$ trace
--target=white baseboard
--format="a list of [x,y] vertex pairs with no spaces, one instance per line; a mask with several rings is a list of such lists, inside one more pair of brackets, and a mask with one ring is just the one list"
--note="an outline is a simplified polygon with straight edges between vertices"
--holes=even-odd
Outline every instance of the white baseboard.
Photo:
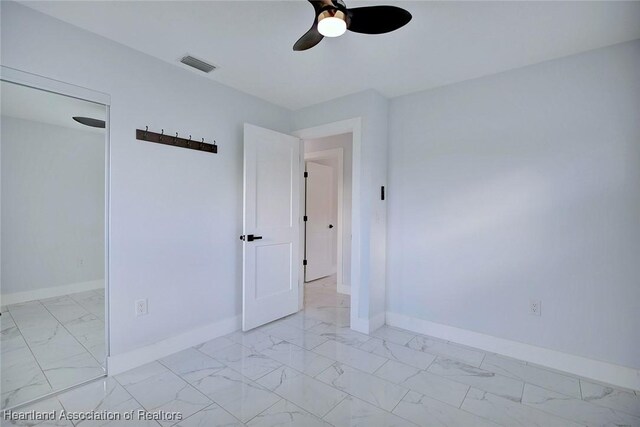
[[351,287],[346,285],[341,284],[337,284],[337,292],[341,294],[346,294],[351,295]]
[[384,312],[380,314],[371,318],[369,322],[370,332],[372,332],[376,330],[385,325],[386,321],[386,313]]
[[528,344],[500,338],[468,330],[436,323],[396,313],[386,312],[386,321],[388,325],[427,335],[514,358],[586,378],[634,390],[640,390],[640,369],[626,367]]
[[385,324],[386,313],[382,313],[378,315],[368,319],[365,318],[351,317],[350,321],[351,325],[350,328],[358,332],[366,334],[370,334],[371,332],[376,330]]
[[194,329],[159,342],[124,353],[107,357],[107,363],[108,375],[112,376],[167,356],[213,339],[233,332],[241,328],[241,320],[240,316],[236,316]]
[[352,315],[350,319],[350,329],[354,330],[361,333],[368,334],[369,334],[370,331],[369,326],[369,320],[363,318],[355,317]]
[[104,288],[104,279],[97,279],[99,280],[88,281],[53,287],[37,289],[26,291],[0,295],[0,304],[4,306],[36,300],[57,297],[69,294],[97,289]]

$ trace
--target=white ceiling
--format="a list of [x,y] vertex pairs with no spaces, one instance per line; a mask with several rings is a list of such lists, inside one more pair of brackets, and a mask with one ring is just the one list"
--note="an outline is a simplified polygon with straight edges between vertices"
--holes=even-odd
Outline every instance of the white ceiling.
[[105,120],[106,114],[106,106],[74,98],[2,81],[0,85],[0,115],[45,123],[68,128],[96,133],[104,133],[104,129],[89,127],[72,120],[73,116],[91,117],[96,119]]
[[[350,33],[335,39],[325,39],[320,45],[306,52],[292,52],[292,45],[311,25],[314,11],[307,1],[234,1],[28,1],[23,4],[181,67],[177,62],[186,52],[221,67],[206,77],[291,109],[296,109],[373,87],[388,98],[479,77],[629,40],[640,38],[640,2],[605,1],[601,2],[477,2],[384,1],[405,8],[413,14],[413,20],[405,27],[391,34],[372,36]],[[347,7],[370,5],[381,2],[347,0]]]

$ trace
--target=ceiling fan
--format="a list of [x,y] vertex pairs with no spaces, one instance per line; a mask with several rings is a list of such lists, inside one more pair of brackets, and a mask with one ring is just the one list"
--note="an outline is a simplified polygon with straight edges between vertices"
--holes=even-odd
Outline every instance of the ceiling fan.
[[347,29],[354,32],[366,34],[380,34],[390,32],[400,28],[408,23],[413,16],[404,9],[394,6],[380,5],[347,9],[345,3],[341,0],[308,0],[314,8],[315,14],[313,25],[293,46],[293,51],[300,51],[309,49],[315,46],[325,37],[336,37],[345,33]]

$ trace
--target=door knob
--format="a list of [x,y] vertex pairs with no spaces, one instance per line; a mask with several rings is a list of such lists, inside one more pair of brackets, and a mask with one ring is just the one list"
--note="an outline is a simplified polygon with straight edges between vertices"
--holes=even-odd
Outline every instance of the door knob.
[[252,234],[245,235],[241,235],[239,239],[245,241],[250,242],[255,240],[259,240],[263,238],[262,236],[254,236],[253,234]]
[[329,224],[328,228],[330,228],[330,229],[334,227],[332,224]]

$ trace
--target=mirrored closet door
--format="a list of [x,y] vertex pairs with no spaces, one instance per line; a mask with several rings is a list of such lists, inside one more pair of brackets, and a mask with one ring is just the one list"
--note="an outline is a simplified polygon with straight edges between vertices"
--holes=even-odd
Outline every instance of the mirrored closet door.
[[107,106],[3,81],[0,85],[1,106],[0,139],[1,267],[0,274],[1,308],[1,409],[11,408],[44,396],[104,375],[106,355],[105,322],[105,248],[106,212],[105,206],[106,135]]

